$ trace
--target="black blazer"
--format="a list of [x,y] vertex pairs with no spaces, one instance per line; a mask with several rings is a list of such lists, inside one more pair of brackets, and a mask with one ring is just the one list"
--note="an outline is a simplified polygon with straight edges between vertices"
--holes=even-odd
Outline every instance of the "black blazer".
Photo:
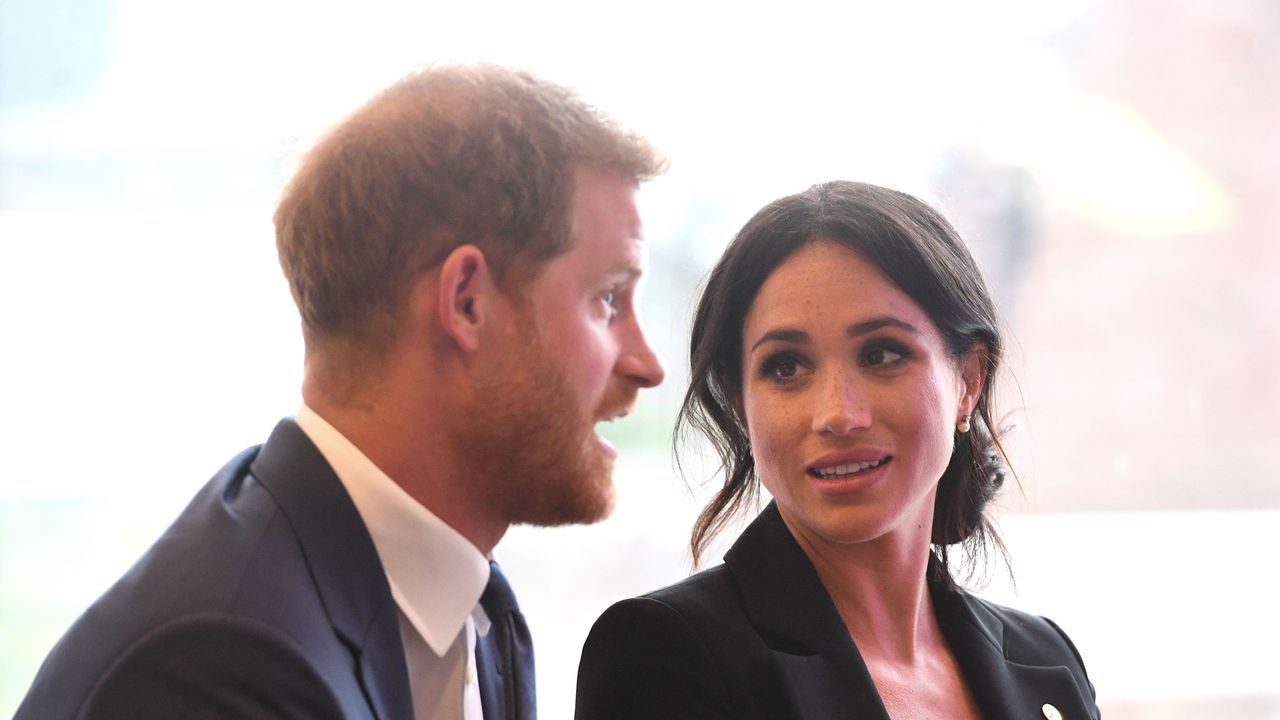
[[[771,504],[746,530],[725,557],[725,563],[663,590],[615,604],[598,619],[585,644],[578,675],[577,720],[669,720],[694,719],[757,720],[889,718],[864,662],[813,567]],[[1094,692],[1075,647],[1056,625],[1045,619],[991,604],[963,592],[931,587],[939,623],[985,719],[1044,719],[1043,705],[1052,704],[1066,720],[1099,719]]]
[[232,460],[207,484],[154,546],[69,629],[42,665],[15,720],[70,720],[74,718],[336,718],[398,720],[412,717],[411,700],[395,605],[372,541],[345,489],[314,445],[291,420],[280,422],[264,446],[249,449]]

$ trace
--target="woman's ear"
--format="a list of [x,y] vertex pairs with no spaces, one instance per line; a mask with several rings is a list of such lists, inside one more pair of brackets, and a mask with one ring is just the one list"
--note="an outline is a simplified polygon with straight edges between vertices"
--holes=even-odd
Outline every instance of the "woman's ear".
[[446,335],[450,338],[465,352],[473,352],[479,347],[482,327],[491,319],[497,288],[483,252],[475,245],[463,245],[451,252],[441,264],[437,300],[437,308],[441,325]]
[[960,416],[967,418],[975,412],[977,403],[988,377],[989,351],[986,343],[980,341],[974,343],[969,350],[961,360],[960,365],[961,395],[959,405]]

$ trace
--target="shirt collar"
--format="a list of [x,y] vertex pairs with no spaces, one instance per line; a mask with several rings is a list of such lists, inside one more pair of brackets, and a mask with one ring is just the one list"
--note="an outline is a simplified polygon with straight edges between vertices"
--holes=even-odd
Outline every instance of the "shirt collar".
[[437,655],[444,656],[466,623],[468,616],[473,616],[482,635],[488,630],[488,620],[478,603],[489,578],[489,563],[485,556],[462,535],[405,492],[350,441],[313,410],[303,404],[295,420],[330,465],[346,489],[369,532],[399,609]]

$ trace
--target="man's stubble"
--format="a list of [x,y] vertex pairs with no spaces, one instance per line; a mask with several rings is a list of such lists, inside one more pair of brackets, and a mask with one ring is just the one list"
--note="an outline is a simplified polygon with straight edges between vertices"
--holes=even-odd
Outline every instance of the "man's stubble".
[[472,475],[488,505],[504,515],[509,523],[548,526],[596,522],[608,516],[614,507],[613,461],[604,455],[595,438],[594,427],[601,410],[619,410],[630,406],[635,397],[605,398],[598,407],[582,407],[551,349],[547,347],[534,319],[522,323],[506,352],[497,353],[477,377],[473,406],[455,425],[459,430],[456,440],[476,471]]

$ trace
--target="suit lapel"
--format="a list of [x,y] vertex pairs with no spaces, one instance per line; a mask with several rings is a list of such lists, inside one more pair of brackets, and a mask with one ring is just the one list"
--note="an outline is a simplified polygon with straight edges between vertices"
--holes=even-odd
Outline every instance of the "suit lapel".
[[936,612],[945,637],[985,718],[996,720],[1005,719],[1042,718],[1042,705],[1051,704],[1068,720],[1087,720],[1093,717],[1092,711],[1082,705],[1083,694],[1069,669],[1064,666],[1049,666],[1020,663],[1008,657],[1004,620],[966,593],[935,587],[931,588]]
[[796,655],[775,651],[773,658],[775,670],[781,680],[790,718],[809,720],[841,720],[858,719],[890,720],[888,714],[874,689],[874,685],[864,665],[856,654]]
[[407,672],[394,601],[373,543],[346,490],[318,450],[293,421],[281,420],[251,466],[251,472],[274,497],[295,531],[332,627],[356,657],[360,683],[373,710],[381,720],[413,717]]
[[772,651],[772,659],[790,717],[817,720],[859,718],[889,720],[867,668],[812,565],[783,522],[773,502],[748,527],[724,558],[741,591],[750,621]]
[[[783,522],[773,502],[749,526],[724,558],[739,586],[751,624],[767,643],[790,717],[803,719],[868,718],[888,720],[888,715],[863,660],[812,565]],[[1086,720],[1094,715],[1081,702],[1089,694],[1079,687],[1067,667],[1024,664],[1006,655],[1004,619],[971,596],[930,584],[938,621],[986,720],[1041,718],[1043,704],[1053,704],[1067,720]]]

